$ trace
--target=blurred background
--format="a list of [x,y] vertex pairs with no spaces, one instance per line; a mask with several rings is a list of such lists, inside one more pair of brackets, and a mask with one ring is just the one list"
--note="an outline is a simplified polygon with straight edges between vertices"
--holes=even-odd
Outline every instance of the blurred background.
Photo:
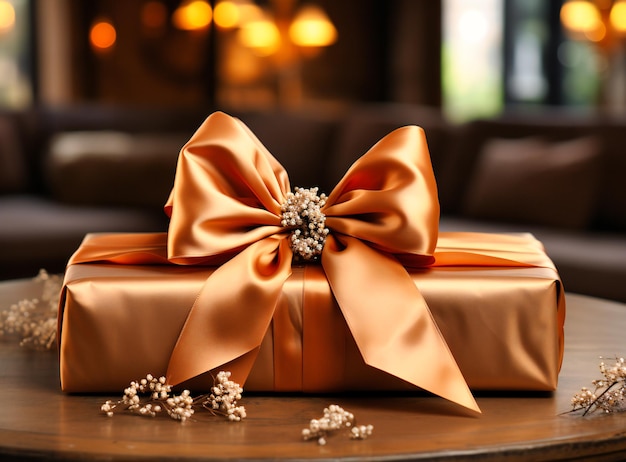
[[324,0],[90,0],[0,0],[0,106],[7,107],[84,103],[192,107],[220,107],[256,109],[318,105],[337,106],[366,101],[394,101],[441,107],[452,120],[495,115],[509,107],[565,106],[586,109],[606,108],[619,112],[625,108],[623,38],[626,31],[626,3],[619,0],[357,0],[340,1]]
[[424,127],[438,190],[441,230],[496,232],[531,232],[542,242],[570,291],[626,301],[626,62],[626,0],[0,0],[0,279],[34,276],[40,268],[59,273],[88,232],[166,232],[169,222],[163,210],[173,184],[179,150],[209,114],[218,109],[240,118],[287,170],[292,186],[313,187],[329,193],[353,162],[390,131],[409,123]]

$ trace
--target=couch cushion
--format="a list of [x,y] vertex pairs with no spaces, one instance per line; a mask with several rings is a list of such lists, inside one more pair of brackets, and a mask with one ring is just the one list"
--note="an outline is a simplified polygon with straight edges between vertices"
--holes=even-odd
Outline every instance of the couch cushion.
[[511,222],[574,228],[583,228],[591,221],[599,184],[599,177],[602,167],[599,147],[595,139],[589,137],[563,142],[547,142],[537,138],[511,139],[494,139],[484,145],[465,200],[464,215],[471,217]]
[[19,131],[17,125],[13,119],[8,115],[4,114],[0,116],[0,194],[20,192],[24,190],[28,186],[27,171],[25,163],[25,154],[21,147]]
[[440,191],[440,199],[442,210],[448,213],[461,213],[468,190],[480,156],[486,143],[493,139],[521,139],[531,137],[536,137],[553,142],[567,141],[589,136],[603,137],[598,128],[599,120],[594,116],[576,113],[570,110],[542,110],[537,112],[519,111],[509,111],[494,119],[479,119],[458,125],[449,142],[449,151],[445,157],[445,162],[438,178],[440,184],[444,186]]
[[114,131],[62,132],[52,138],[47,157],[47,182],[54,198],[59,201],[70,204],[117,206],[148,206],[159,208],[165,204],[173,183],[177,158],[180,150],[189,138],[186,134],[132,134]]

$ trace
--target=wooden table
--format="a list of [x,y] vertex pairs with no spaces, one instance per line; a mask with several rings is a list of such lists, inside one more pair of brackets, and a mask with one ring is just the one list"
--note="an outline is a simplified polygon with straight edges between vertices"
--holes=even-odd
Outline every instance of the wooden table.
[[[622,460],[626,458],[626,414],[580,416],[561,413],[569,411],[571,396],[598,376],[598,356],[624,355],[626,348],[626,305],[577,295],[567,295],[568,311],[566,326],[566,352],[558,390],[547,396],[477,396],[483,415],[476,417],[439,398],[427,396],[355,396],[349,397],[245,396],[241,403],[247,407],[249,417],[243,422],[233,423],[214,417],[196,414],[196,420],[182,424],[166,417],[149,419],[128,415],[103,416],[99,409],[104,400],[120,396],[67,396],[59,391],[56,353],[27,351],[6,340],[0,340],[0,460],[164,460],[267,459],[434,460],[570,460],[574,458],[601,460]],[[374,424],[374,433],[368,440],[356,441],[339,435],[331,437],[325,446],[303,441],[300,434],[311,418],[320,417],[324,407],[334,402],[353,412],[360,423]],[[30,281],[0,282],[0,308],[22,295],[29,295]]]

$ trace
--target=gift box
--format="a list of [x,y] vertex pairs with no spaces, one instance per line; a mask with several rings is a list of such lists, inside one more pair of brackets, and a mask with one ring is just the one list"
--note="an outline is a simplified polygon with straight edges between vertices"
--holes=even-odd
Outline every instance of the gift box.
[[64,392],[116,392],[149,373],[190,388],[208,388],[217,370],[228,370],[247,391],[313,393],[358,390],[426,390],[478,412],[471,390],[555,390],[562,358],[565,303],[559,275],[540,243],[530,235],[506,235],[471,233],[437,233],[439,207],[424,132],[417,127],[405,127],[392,132],[355,163],[328,197],[309,189],[292,192],[285,171],[242,122],[218,112],[209,117],[181,151],[172,193],[165,208],[171,222],[167,234],[89,234],[71,259],[66,272],[59,319],[60,376]]

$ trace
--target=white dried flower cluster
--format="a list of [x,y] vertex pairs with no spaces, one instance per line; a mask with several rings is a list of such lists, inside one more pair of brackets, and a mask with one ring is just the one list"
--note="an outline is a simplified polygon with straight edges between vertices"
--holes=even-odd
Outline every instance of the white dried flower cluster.
[[58,275],[51,275],[42,269],[37,276],[33,279],[41,289],[39,298],[27,299],[22,300],[12,305],[7,309],[0,312],[0,336],[7,335],[16,335],[20,337],[20,345],[39,350],[46,350],[53,349],[56,344],[57,321],[59,297],[62,285],[62,277]]
[[[167,385],[165,377],[156,378],[149,373],[145,378],[138,381],[132,381],[129,386],[124,391],[123,399],[116,403],[108,399],[100,409],[110,417],[114,415],[114,409],[119,406],[124,406],[124,409],[133,412],[146,416],[154,417],[164,409],[170,417],[177,420],[184,421],[188,419],[194,414],[193,403],[193,399],[188,390],[184,390],[180,395],[171,395],[171,386]],[[147,398],[142,399],[143,395]]]
[[281,225],[287,228],[293,228],[291,235],[291,247],[296,258],[306,260],[315,260],[321,255],[329,230],[325,226],[326,217],[321,210],[326,203],[327,198],[325,194],[318,195],[318,187],[309,189],[296,187],[294,191],[287,194],[286,202],[281,207],[282,216]]
[[208,400],[203,404],[213,412],[224,415],[231,421],[239,421],[246,417],[246,412],[244,406],[237,406],[237,402],[242,398],[243,389],[235,382],[230,380],[231,373],[226,371],[222,371],[218,373],[216,380],[218,382],[212,388]]
[[624,401],[626,397],[626,364],[624,358],[619,358],[615,357],[613,364],[608,365],[602,360],[599,366],[603,379],[591,380],[595,390],[592,391],[586,387],[582,387],[581,391],[575,394],[571,400],[572,408],[572,412],[584,410],[583,415],[599,410],[608,413],[620,411],[624,409]]
[[309,427],[302,430],[302,436],[304,440],[317,439],[318,444],[323,445],[327,443],[327,436],[345,428],[349,428],[350,439],[365,439],[371,435],[373,431],[373,425],[355,425],[355,419],[353,414],[345,410],[340,406],[333,404],[324,409],[322,418],[318,419],[312,419],[309,424]]
[[197,409],[202,408],[207,409],[215,415],[222,415],[232,421],[239,421],[246,417],[244,406],[237,406],[237,400],[241,398],[243,390],[237,383],[229,380],[230,372],[219,372],[218,377],[218,383],[213,387],[211,395],[203,395],[193,398],[189,390],[183,390],[180,395],[172,394],[172,387],[166,383],[166,377],[157,378],[150,374],[138,381],[132,381],[124,391],[122,399],[116,402],[108,399],[101,407],[101,411],[111,418],[116,408],[121,407],[123,411],[128,411],[143,416],[154,417],[164,411],[173,419],[184,422],[191,418]]

